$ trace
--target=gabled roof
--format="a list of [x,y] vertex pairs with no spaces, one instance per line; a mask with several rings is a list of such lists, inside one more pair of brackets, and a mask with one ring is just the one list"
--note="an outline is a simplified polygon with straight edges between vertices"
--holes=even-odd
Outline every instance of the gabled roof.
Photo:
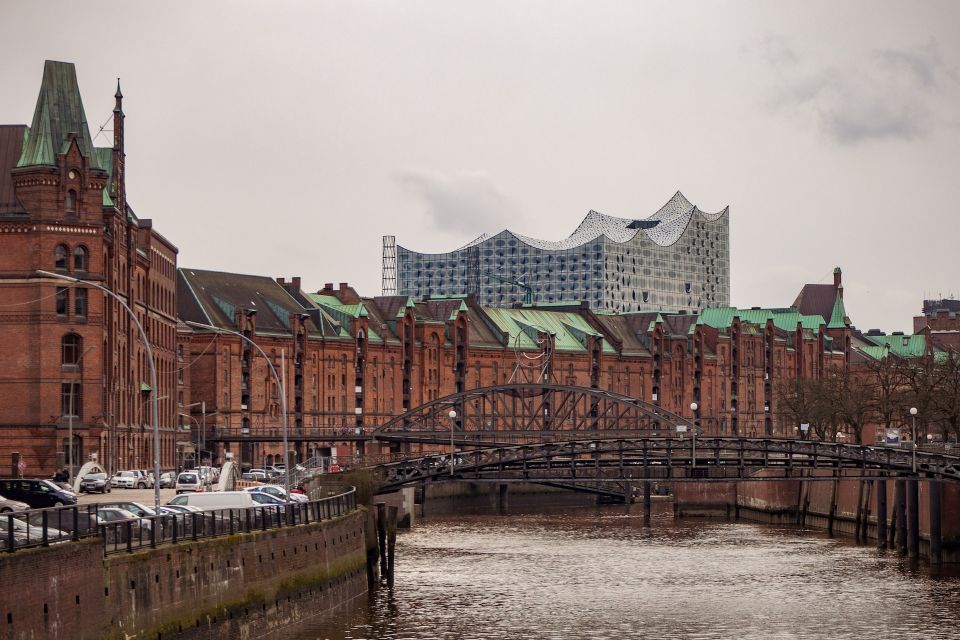
[[772,320],[775,327],[787,332],[795,332],[799,323],[802,328],[815,333],[825,321],[821,316],[803,314],[794,308],[780,309],[741,309],[734,307],[714,307],[705,309],[699,315],[698,323],[708,325],[718,329],[725,330],[731,326],[735,317],[739,317],[742,322],[761,326],[765,326],[768,320]]
[[[258,332],[291,333],[291,317],[309,311],[302,306],[279,284],[273,279],[268,277],[184,268],[178,268],[178,314],[185,320],[236,330],[234,313],[238,309],[257,310],[256,323]],[[314,333],[318,329],[308,320],[308,330]]]
[[[594,337],[602,339],[602,335],[594,330],[584,318],[577,313],[541,310],[529,308],[511,308],[483,307],[482,311],[498,329],[508,334],[511,345],[515,345],[521,349],[540,349],[535,340],[539,331],[554,334],[557,350],[585,352],[587,337]],[[616,353],[607,341],[603,339],[603,349],[605,353]]]
[[74,64],[47,60],[44,66],[43,78],[31,126],[25,137],[20,157],[17,163],[18,167],[41,165],[56,165],[56,155],[61,153],[70,133],[75,133],[80,152],[94,168],[104,169],[94,150],[81,98]]
[[22,214],[26,212],[17,200],[15,194],[14,185],[11,172],[16,166],[21,154],[23,140],[27,129],[26,125],[0,125],[0,215]]
[[805,284],[792,306],[796,308],[803,315],[820,315],[827,324],[832,316],[839,290],[832,284]]
[[595,319],[603,328],[608,333],[621,343],[621,349],[624,354],[636,354],[649,353],[644,344],[638,337],[636,332],[627,317],[622,315],[608,314],[594,314]]
[[[880,350],[889,349],[889,353],[905,358],[914,358],[923,357],[927,352],[927,343],[925,334],[901,335],[864,335],[865,338],[879,347]],[[868,346],[863,349],[871,354],[880,353]]]

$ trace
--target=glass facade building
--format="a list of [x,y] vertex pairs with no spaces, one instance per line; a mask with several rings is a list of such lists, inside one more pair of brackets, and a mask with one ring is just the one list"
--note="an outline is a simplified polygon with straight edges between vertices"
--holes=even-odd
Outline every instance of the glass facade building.
[[546,241],[523,236],[506,230],[491,236],[483,235],[462,248],[443,254],[422,254],[397,245],[395,261],[397,293],[419,299],[430,296],[475,294],[481,305],[508,306],[523,302],[527,290],[536,304],[588,301],[592,309],[620,312],[653,310],[697,312],[703,308],[730,305],[729,207],[717,213],[703,213],[678,192],[658,211],[646,219],[624,219],[590,211],[575,231],[563,241]]

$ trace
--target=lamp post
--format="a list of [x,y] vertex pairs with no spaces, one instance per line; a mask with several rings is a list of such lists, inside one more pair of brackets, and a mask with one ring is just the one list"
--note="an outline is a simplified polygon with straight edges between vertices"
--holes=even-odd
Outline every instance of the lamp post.
[[454,432],[456,424],[457,412],[453,409],[451,409],[448,414],[451,424],[450,447],[451,445],[450,462],[450,473],[451,477],[454,476],[454,455],[455,451],[454,438]]
[[160,489],[159,484],[160,470],[159,453],[160,449],[159,434],[159,403],[157,377],[151,345],[144,329],[136,315],[123,299],[108,289],[96,283],[61,274],[38,270],[37,274],[44,276],[75,283],[79,283],[96,288],[115,299],[127,313],[137,328],[145,349],[151,381],[150,380],[152,403],[153,432],[154,440],[153,446],[154,488],[154,510],[159,513],[160,499]]
[[919,410],[915,407],[911,407],[909,411],[912,421],[912,472],[915,476],[917,472],[917,465],[916,452],[917,448],[916,435],[916,416]]
[[[183,408],[188,409],[199,406],[201,407],[202,421],[198,424],[197,445],[197,467],[199,470],[200,464],[200,454],[202,450],[201,437],[205,437],[205,420],[206,416],[205,401],[200,401],[198,402],[190,403]],[[180,414],[188,417],[196,423],[196,419],[186,414]]]
[[211,325],[189,321],[185,321],[186,325],[213,331],[217,333],[237,336],[255,349],[266,361],[272,376],[280,391],[282,422],[282,434],[284,453],[284,489],[289,501],[289,483],[290,475],[289,464],[287,464],[288,452],[287,420],[286,389],[272,362],[265,352],[252,340],[239,332]]
[[696,446],[697,424],[696,413],[699,407],[696,402],[691,402],[690,407],[692,414],[692,457],[691,468],[696,467]]

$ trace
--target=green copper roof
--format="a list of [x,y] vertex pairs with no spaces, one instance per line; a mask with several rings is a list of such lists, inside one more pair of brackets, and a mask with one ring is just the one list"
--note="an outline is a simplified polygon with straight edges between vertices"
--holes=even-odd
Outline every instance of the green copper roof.
[[849,319],[847,316],[842,297],[838,294],[836,298],[829,322],[828,321],[827,329],[839,329],[846,328],[850,323]]
[[926,336],[922,334],[915,335],[893,335],[875,336],[871,335],[865,336],[865,338],[882,348],[889,348],[890,353],[906,358],[915,358],[924,356],[926,353]]
[[[345,327],[350,327],[355,319],[363,317],[368,317],[369,313],[363,303],[355,304],[344,304],[335,296],[315,294],[308,294],[308,298],[333,317],[341,324],[342,336],[349,336],[349,333],[342,328]],[[379,334],[372,329],[368,329],[368,338],[379,340],[380,338]]]
[[802,328],[817,332],[824,319],[818,315],[805,315],[798,312],[795,308],[783,309],[739,309],[735,307],[704,308],[699,317],[696,324],[705,324],[718,329],[726,329],[731,326],[735,317],[739,317],[742,322],[758,325],[765,325],[768,320],[773,320],[774,325],[784,331],[796,331],[798,323]]
[[[529,308],[506,308],[484,307],[483,312],[500,330],[508,334],[511,347],[515,344],[522,349],[539,349],[536,343],[537,331],[544,331],[555,335],[557,350],[585,352],[587,337],[601,337],[581,315],[572,312],[548,311]],[[615,353],[614,348],[607,341],[603,339],[603,352],[608,353]]]
[[21,155],[17,167],[56,164],[56,154],[64,150],[69,133],[75,133],[80,151],[94,168],[103,168],[94,150],[80,94],[74,65],[70,63],[46,61],[39,95],[31,126],[25,135]]

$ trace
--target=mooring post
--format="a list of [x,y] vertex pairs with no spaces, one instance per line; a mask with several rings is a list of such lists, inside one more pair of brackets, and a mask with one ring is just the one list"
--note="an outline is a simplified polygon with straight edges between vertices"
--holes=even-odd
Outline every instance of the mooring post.
[[860,543],[864,525],[863,520],[863,502],[865,481],[861,479],[858,482],[858,489],[857,502],[855,516],[855,542]]
[[874,481],[876,485],[877,517],[877,527],[876,531],[878,548],[883,549],[887,549],[887,522],[888,518],[887,509],[887,492],[886,481],[883,479],[878,479]]
[[498,486],[498,493],[497,502],[498,512],[501,514],[505,513],[508,507],[508,483],[500,483]]
[[839,480],[835,479],[832,482],[831,498],[829,507],[828,520],[828,535],[832,536],[834,532],[834,524],[837,501],[837,497],[839,482]]
[[383,501],[375,503],[376,511],[377,532],[378,542],[378,550],[380,561],[380,572],[382,576],[387,574],[386,532],[386,524],[387,514],[386,505]]
[[623,494],[623,499],[628,511],[633,500],[633,485],[628,481],[624,483]]
[[918,480],[916,476],[908,478],[907,483],[907,542],[909,557],[914,559],[919,558],[919,505]]
[[649,523],[651,515],[651,484],[649,480],[643,480],[643,514],[645,522]]
[[907,542],[907,531],[906,496],[907,492],[906,487],[906,481],[903,477],[898,477],[895,482],[896,546],[899,553],[906,554],[908,549]]
[[942,541],[941,518],[941,497],[942,485],[940,481],[935,479],[928,480],[929,494],[929,559],[932,564],[940,564],[942,561]]
[[387,506],[387,553],[388,557],[387,568],[387,574],[388,586],[392,587],[394,583],[395,549],[397,526],[397,518],[398,508],[394,505]]

